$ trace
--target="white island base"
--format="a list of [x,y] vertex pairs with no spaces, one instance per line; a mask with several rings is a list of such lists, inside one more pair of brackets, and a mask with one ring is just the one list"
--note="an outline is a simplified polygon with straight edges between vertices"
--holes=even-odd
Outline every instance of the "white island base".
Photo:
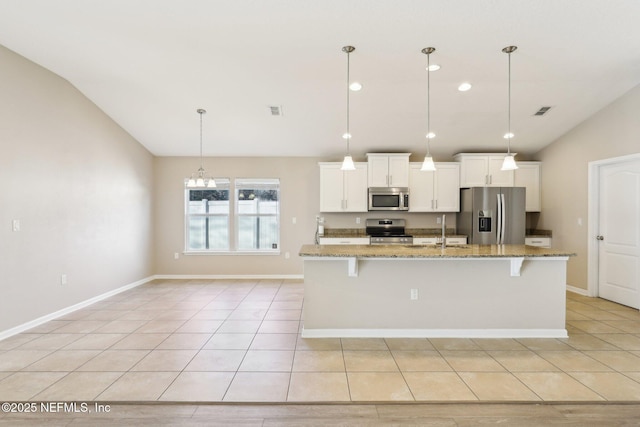
[[[356,258],[311,256],[304,257],[304,299],[302,336],[310,338],[329,337],[395,337],[512,338],[534,337],[539,338],[557,338],[568,337],[565,327],[566,303],[566,264],[569,257],[493,258]],[[519,268],[514,276],[514,263]]]

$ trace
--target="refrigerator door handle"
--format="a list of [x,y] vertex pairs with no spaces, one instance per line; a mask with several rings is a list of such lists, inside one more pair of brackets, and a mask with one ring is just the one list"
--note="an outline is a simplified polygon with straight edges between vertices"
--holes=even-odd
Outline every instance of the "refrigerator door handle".
[[505,197],[503,193],[500,194],[501,198],[502,214],[502,218],[501,233],[502,231],[501,240],[501,244],[505,244],[506,224],[507,220],[506,215],[506,208]]
[[496,243],[498,244],[502,244],[502,218],[503,210],[502,205],[501,194],[497,194],[497,228]]

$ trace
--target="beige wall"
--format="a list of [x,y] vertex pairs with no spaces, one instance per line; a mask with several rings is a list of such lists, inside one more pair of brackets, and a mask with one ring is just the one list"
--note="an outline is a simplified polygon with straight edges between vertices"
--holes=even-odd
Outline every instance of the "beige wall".
[[[315,217],[319,203],[319,174],[317,170],[317,159],[311,158],[204,158],[203,163],[204,169],[215,177],[238,178],[279,178],[281,194],[281,255],[184,255],[184,179],[199,168],[199,158],[171,157],[159,157],[154,160],[157,190],[154,206],[156,222],[155,230],[156,238],[155,261],[157,275],[277,275],[302,275],[302,263],[297,254],[302,244],[312,242],[315,230]],[[178,260],[174,259],[174,253],[181,254]],[[284,258],[287,251],[290,255],[289,259]],[[297,224],[292,224],[295,216]]]
[[[588,217],[588,162],[616,157],[640,152],[640,85],[618,99],[538,153],[537,159],[543,161],[542,172],[543,208],[538,227],[553,230],[553,246],[576,252],[578,256],[571,259],[568,265],[567,283],[578,288],[587,289],[587,269]],[[580,218],[583,225],[577,224]]]
[[[436,214],[423,214],[363,213],[353,214],[319,213],[319,162],[329,160],[316,158],[204,158],[203,163],[206,170],[215,177],[240,178],[252,177],[261,178],[279,178],[281,183],[281,255],[184,255],[184,180],[199,167],[199,158],[169,157],[155,158],[155,175],[158,189],[154,205],[156,224],[155,230],[156,238],[155,261],[157,275],[248,275],[303,275],[303,262],[297,255],[301,245],[314,242],[316,215],[324,216],[328,228],[364,228],[365,218],[380,217],[407,218],[407,227],[436,227]],[[448,214],[447,225],[452,228],[455,223],[454,214]],[[176,261],[173,256],[177,252],[181,257]],[[290,253],[290,259],[285,258],[286,251]],[[361,224],[356,224],[357,217],[361,218]],[[295,216],[297,224],[292,224]]]
[[[69,83],[47,70],[0,46],[0,185],[0,331],[6,330],[147,277],[153,274],[152,253],[152,189],[153,158],[147,151]],[[21,220],[21,232],[12,232],[13,219]],[[61,286],[61,274],[67,274],[68,284]]]

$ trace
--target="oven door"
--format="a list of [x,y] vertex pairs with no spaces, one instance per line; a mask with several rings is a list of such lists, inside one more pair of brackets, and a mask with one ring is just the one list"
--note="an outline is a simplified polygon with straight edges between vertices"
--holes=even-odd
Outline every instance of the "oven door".
[[397,211],[408,210],[408,189],[403,188],[369,187],[368,208],[369,211]]

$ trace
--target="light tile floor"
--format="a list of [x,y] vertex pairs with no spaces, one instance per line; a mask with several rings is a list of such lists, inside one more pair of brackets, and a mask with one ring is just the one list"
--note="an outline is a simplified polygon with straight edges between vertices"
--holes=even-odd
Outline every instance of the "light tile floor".
[[149,283],[9,338],[0,342],[0,401],[205,402],[595,402],[640,402],[640,312],[608,301],[567,293],[567,319],[568,339],[304,339],[300,337],[303,297],[302,281],[168,280]]

